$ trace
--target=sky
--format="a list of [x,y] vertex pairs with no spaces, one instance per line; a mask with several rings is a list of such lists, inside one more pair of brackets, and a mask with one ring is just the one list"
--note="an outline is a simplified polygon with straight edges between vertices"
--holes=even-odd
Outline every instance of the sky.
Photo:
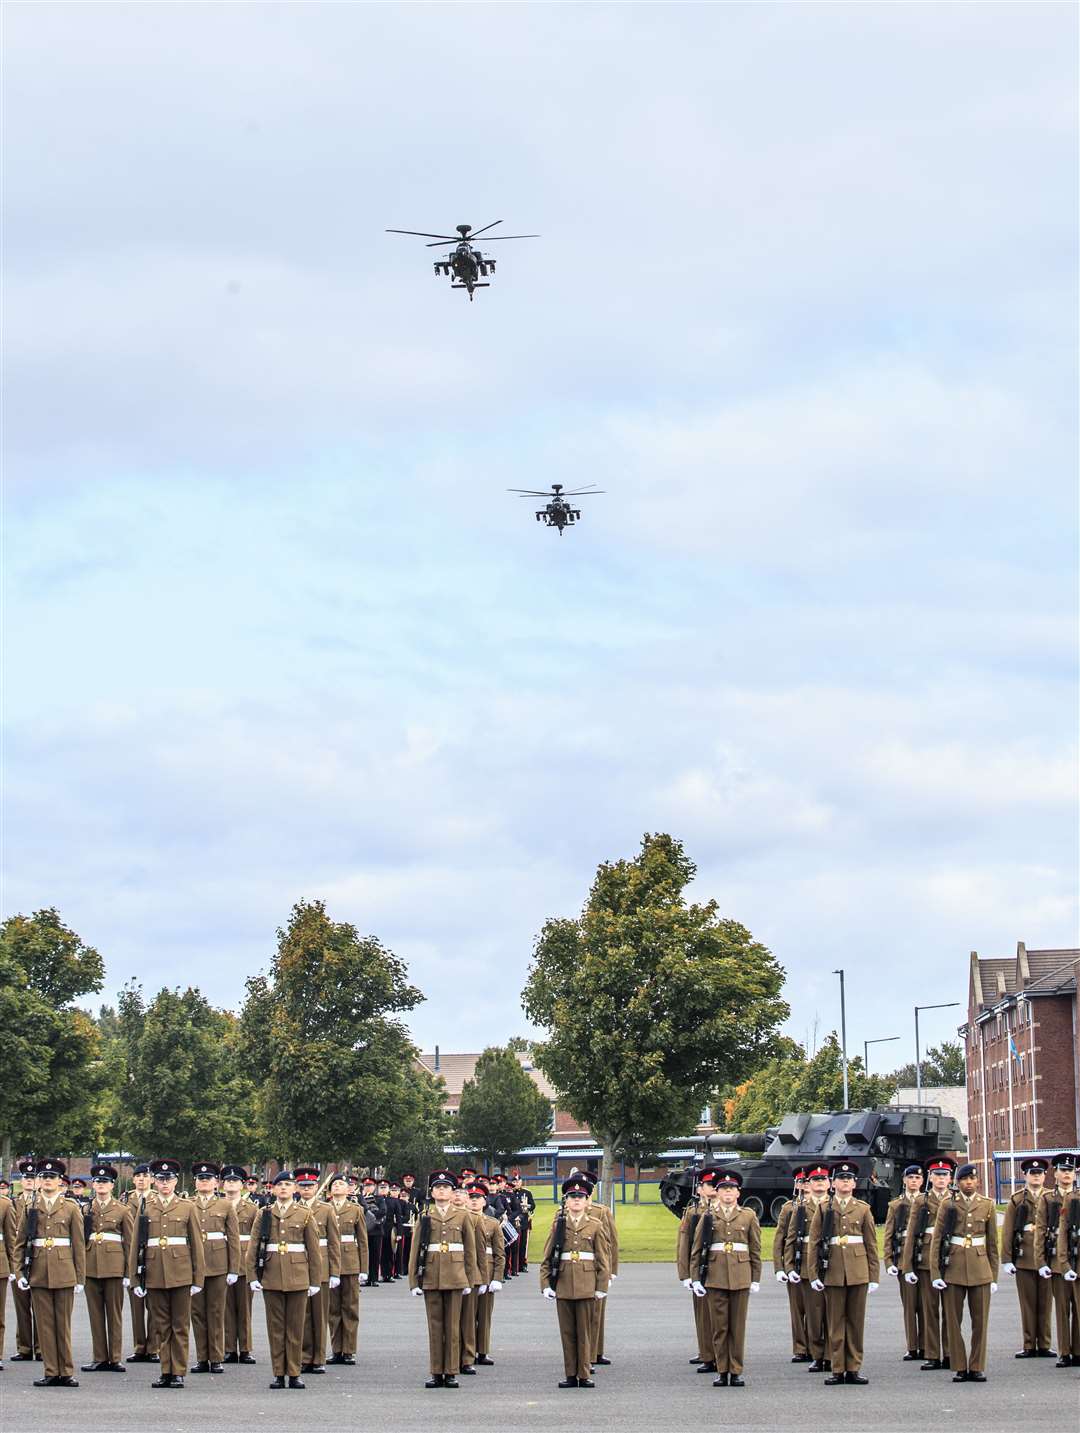
[[[645,831],[672,831],[698,866],[692,894],[746,925],[784,965],[796,1039],[838,1026],[838,966],[846,969],[848,1044],[899,1035],[871,1056],[876,1069],[914,1058],[912,1005],[966,999],[968,957],[1077,944],[1077,11],[1069,5],[50,5],[4,6],[4,915],[51,906],[106,958],[109,1001],[124,982],[198,986],[218,1004],[236,1009],[297,900],[315,898],[402,957],[427,998],[408,1022],[423,1049],[474,1050],[529,1030],[519,996],[544,919],[578,913],[599,862],[635,854]],[[423,241],[384,233],[496,220],[541,238],[498,246],[494,282],[471,303],[433,274]],[[508,487],[600,486],[561,540]],[[963,1009],[924,1014],[923,1044],[954,1036]]]

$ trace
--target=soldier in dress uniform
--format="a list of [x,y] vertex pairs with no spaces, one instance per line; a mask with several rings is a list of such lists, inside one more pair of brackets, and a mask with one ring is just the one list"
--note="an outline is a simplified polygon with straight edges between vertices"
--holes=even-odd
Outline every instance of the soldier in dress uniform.
[[[135,1350],[127,1359],[128,1363],[158,1363],[157,1337],[151,1328],[145,1299],[136,1294],[134,1282],[129,1279],[128,1298]],[[144,1199],[153,1198],[153,1182],[149,1164],[144,1162],[135,1165],[132,1176],[132,1189],[124,1196],[124,1203],[132,1210],[134,1240],[140,1208]]]
[[95,1197],[83,1217],[86,1248],[86,1271],[85,1290],[92,1336],[93,1362],[82,1366],[82,1371],[120,1373],[127,1371],[122,1359],[124,1289],[128,1284],[127,1271],[133,1222],[132,1209],[112,1196],[118,1171],[108,1164],[95,1164],[91,1171]]
[[[147,1299],[150,1324],[159,1345],[160,1377],[150,1385],[155,1388],[183,1388],[188,1362],[191,1297],[201,1291],[204,1275],[203,1234],[193,1202],[176,1196],[176,1185],[182,1167],[176,1159],[163,1158],[151,1162],[150,1170],[155,1182],[155,1195],[145,1201],[136,1220],[129,1258],[128,1275],[135,1290]],[[145,1218],[145,1248],[140,1225]]]
[[[619,1243],[616,1221],[612,1210],[607,1203],[595,1201],[594,1196],[598,1181],[594,1175],[587,1171],[580,1176],[587,1182],[589,1193],[588,1213],[600,1221],[608,1240],[611,1282],[617,1279],[619,1271]],[[612,1360],[605,1355],[606,1312],[607,1298],[594,1302],[593,1309],[594,1335],[592,1365],[609,1366]]]
[[368,1243],[363,1209],[348,1193],[349,1185],[346,1176],[339,1172],[332,1176],[327,1187],[340,1239],[340,1284],[329,1292],[329,1330],[332,1353],[326,1363],[334,1365],[355,1365],[356,1356],[361,1286],[366,1283],[368,1275]]
[[1039,1271],[1040,1279],[1051,1288],[1057,1324],[1059,1356],[1056,1367],[1080,1367],[1080,1257],[1080,1198],[1075,1189],[1077,1155],[1062,1152],[1051,1159],[1056,1188],[1040,1202],[1035,1239],[1041,1260]]
[[463,1295],[476,1286],[479,1280],[474,1224],[469,1212],[452,1204],[452,1194],[458,1183],[456,1175],[446,1170],[432,1172],[429,1181],[431,1205],[421,1218],[413,1240],[409,1272],[411,1293],[424,1297],[429,1339],[430,1377],[424,1385],[428,1388],[459,1388],[461,1305]]
[[372,1216],[371,1225],[368,1229],[369,1271],[368,1288],[373,1289],[379,1287],[385,1221],[387,1216],[386,1201],[377,1194],[376,1182],[372,1176],[366,1176],[362,1181],[360,1198],[364,1208]]
[[888,1206],[884,1232],[884,1248],[887,1273],[898,1280],[904,1322],[906,1350],[902,1361],[922,1361],[925,1357],[922,1312],[918,1294],[918,1283],[909,1283],[901,1277],[907,1229],[915,1202],[922,1190],[924,1175],[922,1165],[910,1163],[902,1172],[903,1189],[901,1195],[891,1201]]
[[810,1373],[830,1372],[831,1368],[828,1341],[826,1302],[824,1292],[813,1289],[807,1272],[809,1264],[810,1228],[814,1214],[829,1201],[829,1168],[823,1164],[811,1164],[805,1172],[804,1210],[796,1212],[788,1226],[783,1253],[783,1267],[790,1285],[796,1286],[803,1301],[807,1345],[812,1358],[806,1370]]
[[734,1169],[720,1169],[708,1190],[709,1206],[698,1223],[690,1256],[693,1295],[708,1302],[712,1327],[713,1359],[717,1373],[713,1387],[742,1387],[747,1313],[750,1294],[759,1293],[761,1272],[761,1229],[754,1211],[739,1207],[738,1199],[743,1177]]
[[270,1389],[302,1389],[306,1386],[300,1377],[307,1302],[319,1293],[323,1262],[317,1218],[305,1201],[293,1199],[296,1187],[290,1171],[280,1171],[272,1182],[276,1197],[261,1210],[248,1248],[246,1274],[252,1292],[262,1292],[274,1376]]
[[[783,1266],[783,1252],[790,1223],[801,1208],[803,1224],[808,1225],[804,1201],[805,1168],[800,1167],[793,1170],[793,1194],[782,1207],[776,1221],[773,1246],[773,1261],[776,1280],[786,1286],[789,1308],[792,1345],[791,1363],[810,1363],[814,1359],[808,1348],[804,1299],[800,1285],[791,1283]],[[695,1309],[704,1306],[706,1301],[695,1300]]]
[[[13,1292],[16,1320],[16,1352],[11,1361],[16,1362],[41,1360],[41,1352],[34,1324],[31,1295],[28,1288],[24,1291],[17,1282]],[[16,1202],[16,1225],[25,1208],[33,1204],[39,1188],[34,1159],[24,1158],[17,1165],[20,1175],[20,1191]],[[13,1266],[12,1272],[18,1275],[19,1269]]]
[[543,1296],[556,1302],[563,1355],[565,1378],[557,1384],[561,1388],[591,1388],[595,1386],[591,1376],[595,1329],[592,1305],[606,1299],[611,1273],[611,1257],[608,1237],[604,1226],[589,1206],[590,1185],[580,1174],[572,1174],[562,1185],[564,1208],[555,1218],[548,1236],[540,1269],[540,1283]]
[[242,1165],[228,1164],[221,1169],[221,1185],[224,1198],[232,1205],[237,1221],[239,1256],[238,1271],[242,1277],[226,1286],[224,1317],[224,1364],[254,1364],[258,1361],[252,1356],[252,1291],[244,1274],[253,1227],[261,1210],[261,1202],[244,1195],[245,1188],[250,1181],[246,1171]]
[[[483,1254],[485,1240],[480,1214],[473,1209],[469,1191],[474,1187],[476,1171],[466,1170],[459,1177],[459,1185],[452,1191],[451,1204],[464,1211],[472,1226],[477,1266],[477,1279],[468,1291],[463,1291],[461,1301],[459,1375],[475,1376],[475,1361],[477,1353],[477,1328],[478,1306],[481,1284],[486,1292],[487,1278],[484,1273],[485,1261]],[[467,1178],[469,1182],[467,1187],[460,1181]]]
[[926,1168],[930,1188],[914,1197],[906,1231],[900,1267],[905,1284],[917,1294],[920,1306],[923,1349],[926,1358],[919,1371],[932,1371],[949,1368],[947,1326],[944,1311],[943,1295],[933,1284],[935,1274],[930,1261],[934,1225],[941,1202],[948,1197],[955,1162],[947,1156],[936,1156],[929,1159]]
[[260,1181],[255,1174],[245,1175],[243,1182],[245,1200],[258,1208],[263,1207],[268,1200],[268,1196],[260,1192]]
[[193,1201],[202,1234],[204,1257],[204,1275],[201,1292],[192,1297],[191,1314],[196,1346],[197,1361],[191,1371],[198,1374],[223,1372],[225,1348],[225,1311],[227,1291],[239,1282],[241,1269],[238,1219],[234,1205],[219,1192],[220,1165],[206,1160],[196,1162],[192,1167],[196,1193]]
[[68,1182],[67,1196],[72,1199],[85,1211],[91,1200],[86,1180],[81,1176],[73,1176]]
[[415,1174],[407,1172],[401,1176],[401,1195],[403,1207],[403,1221],[401,1229],[402,1242],[401,1247],[401,1277],[407,1277],[411,1253],[411,1245],[416,1223],[419,1216],[419,1194],[416,1188]]
[[[940,1205],[935,1224],[929,1263],[935,1275],[934,1287],[944,1292],[949,1352],[954,1382],[985,1382],[988,1321],[991,1295],[996,1292],[998,1267],[997,1216],[995,1202],[977,1193],[977,1166],[967,1162],[956,1169],[957,1191]],[[966,1350],[961,1326],[965,1300],[968,1306],[971,1322],[971,1347]]]
[[3,1358],[5,1347],[7,1289],[16,1271],[13,1261],[17,1222],[15,1203],[6,1194],[0,1194],[0,1371],[3,1371]]
[[698,1172],[694,1198],[688,1204],[680,1220],[676,1249],[676,1266],[677,1276],[685,1289],[690,1292],[698,1354],[689,1360],[699,1373],[717,1373],[712,1344],[712,1326],[708,1299],[693,1296],[693,1285],[696,1275],[691,1266],[691,1255],[696,1229],[702,1217],[708,1210],[718,1171],[709,1165]]
[[295,1170],[295,1179],[301,1202],[316,1221],[321,1258],[318,1279],[312,1279],[319,1286],[306,1305],[301,1373],[321,1374],[325,1372],[326,1344],[330,1293],[339,1288],[341,1263],[338,1226],[331,1204],[318,1197],[319,1172],[315,1167],[301,1167]]
[[878,1288],[879,1264],[876,1228],[869,1204],[853,1196],[858,1173],[855,1162],[841,1159],[830,1167],[834,1197],[816,1207],[810,1229],[808,1272],[812,1287],[825,1294],[831,1373],[825,1384],[867,1384],[868,1380],[861,1372],[867,1294]]
[[499,1276],[504,1267],[505,1243],[501,1220],[491,1211],[488,1203],[489,1191],[483,1181],[477,1180],[469,1187],[470,1206],[478,1218],[476,1231],[477,1245],[477,1260],[480,1272],[476,1324],[476,1366],[491,1366],[495,1361],[490,1357],[491,1333],[495,1295],[502,1290],[503,1284]]
[[60,1179],[66,1168],[60,1160],[46,1159],[37,1162],[36,1171],[42,1186],[36,1203],[26,1205],[20,1217],[14,1251],[14,1265],[19,1272],[18,1287],[31,1296],[34,1321],[44,1366],[44,1377],[34,1382],[36,1387],[77,1387],[71,1345],[71,1320],[75,1294],[82,1291],[85,1280],[85,1243],[81,1209],[60,1192]]
[[1022,1324],[1022,1349],[1015,1354],[1016,1358],[1053,1357],[1051,1334],[1052,1299],[1049,1286],[1038,1274],[1040,1260],[1036,1256],[1035,1233],[1039,1206],[1045,1194],[1044,1185],[1050,1165],[1046,1158],[1032,1157],[1021,1161],[1020,1168],[1025,1177],[1024,1188],[1013,1193],[1006,1206],[1001,1238],[1001,1271],[1015,1277]]

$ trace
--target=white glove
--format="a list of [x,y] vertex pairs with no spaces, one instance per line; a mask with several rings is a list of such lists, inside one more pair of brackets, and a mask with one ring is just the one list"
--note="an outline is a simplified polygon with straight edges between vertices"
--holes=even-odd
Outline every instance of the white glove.
[[136,1285],[133,1290],[134,1294],[141,1299],[145,1299],[146,1295],[146,1290],[140,1286]]
[[895,1265],[889,1265],[887,1268],[887,1273],[893,1277],[898,1277],[899,1273],[899,1268]]
[[359,1276],[359,1282],[361,1286],[368,1284],[368,1275],[362,1271]]
[[128,1277],[124,1277],[122,1281],[122,1287],[126,1289],[130,1289],[130,1280]]
[[472,1291],[471,1287],[467,1287],[462,1290],[463,1297],[470,1295]]
[[495,1293],[501,1290],[503,1286],[501,1281],[493,1280],[488,1284],[488,1292]]
[[1010,1275],[1015,1275],[1016,1267],[1014,1263],[1010,1262],[1005,1262],[1000,1265],[1002,1271]]
[[698,1280],[694,1280],[691,1286],[693,1294],[698,1297],[706,1297],[706,1287]]
[[482,1284],[477,1287],[477,1291],[478,1296],[486,1294],[488,1289],[488,1284]]
[[879,1284],[872,1281],[868,1283],[868,1292],[873,1293],[877,1291],[879,1287]]
[[601,1301],[607,1297],[607,1292],[595,1291],[594,1297],[597,1301]]
[[908,1272],[904,1277],[906,1282],[911,1285],[914,1285],[918,1283],[918,1277],[916,1273],[912,1272]]
[[782,1283],[788,1283],[788,1275],[782,1270],[777,1270],[775,1274],[776,1281]]
[[618,1274],[612,1273],[609,1277],[612,1282],[618,1278]]
[[801,1281],[801,1276],[797,1271],[792,1271],[787,1276],[788,1281],[793,1284],[798,1285]]
[[310,1298],[318,1294],[320,1290],[318,1286],[308,1286],[307,1295]]
[[202,1291],[202,1286],[192,1285],[190,1287],[190,1292],[192,1296],[200,1294]]
[[991,1282],[990,1287],[990,1293],[993,1294],[997,1292],[998,1286],[996,1282]]
[[944,1291],[947,1287],[946,1282],[942,1279],[934,1279],[932,1282],[932,1286],[935,1290]]
[[1049,1266],[1044,1265],[1039,1268],[1038,1272],[1040,1276],[1045,1279],[1048,1279],[1052,1277],[1052,1272]]
[[25,1277],[20,1275],[17,1281],[17,1285],[20,1291],[25,1292],[29,1290],[30,1286]]
[[239,1280],[239,1273],[229,1273],[227,1276],[227,1285],[232,1286]]
[[252,1292],[262,1292],[262,1286],[260,1281],[258,1279],[249,1281],[249,1287]]
[[1070,1268],[1066,1270],[1063,1276],[1066,1282],[1075,1282],[1077,1279],[1077,1273]]
[[410,1291],[413,1296],[423,1296],[424,1291],[421,1287],[417,1287]]
[[15,1281],[16,1277],[15,1273],[12,1272],[7,1275],[7,1279],[9,1283]]
[[688,1277],[681,1281],[683,1287],[688,1290],[692,1290],[693,1279]]
[[823,1292],[825,1287],[823,1282],[819,1279],[811,1280],[811,1288],[815,1291],[819,1293]]
[[557,1295],[555,1290],[548,1287],[541,1292],[546,1299],[556,1300]]
[[81,1284],[76,1284],[74,1287],[74,1292],[77,1294],[82,1294],[84,1286]]
[[340,1285],[340,1277],[331,1275],[329,1278],[329,1288],[332,1290],[337,1289]]
[[757,1294],[760,1290],[760,1283],[756,1282],[751,1282],[750,1287],[750,1292],[753,1294]]

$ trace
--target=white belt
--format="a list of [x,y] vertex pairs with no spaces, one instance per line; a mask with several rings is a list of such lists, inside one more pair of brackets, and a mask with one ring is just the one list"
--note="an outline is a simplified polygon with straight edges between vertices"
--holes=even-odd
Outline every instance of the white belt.
[[123,1243],[122,1237],[119,1233],[101,1231],[92,1233],[90,1237],[92,1242],[110,1242]]
[[853,1233],[830,1238],[829,1243],[833,1245],[845,1246],[849,1244],[862,1246],[862,1235],[858,1233]]
[[68,1237],[51,1237],[34,1238],[33,1245],[36,1248],[48,1248],[62,1246],[70,1246],[72,1240]]
[[595,1257],[592,1252],[574,1250],[561,1252],[561,1261],[593,1261]]
[[486,1254],[489,1256],[493,1256],[493,1250],[492,1246],[486,1246]]
[[188,1240],[186,1236],[157,1236],[151,1237],[148,1241],[148,1246],[157,1246],[161,1247],[168,1246],[187,1246]]
[[204,1238],[207,1240],[224,1241],[226,1237],[224,1232],[212,1231],[204,1234]]
[[924,1239],[932,1239],[934,1231],[932,1227],[928,1227],[923,1233],[921,1237]]
[[285,1245],[272,1243],[268,1245],[267,1254],[284,1252],[295,1253],[301,1253],[306,1252],[306,1245],[303,1243],[286,1242]]
[[355,1243],[356,1239],[355,1235],[349,1234],[342,1234],[340,1237],[342,1243],[348,1242]]
[[748,1243],[742,1242],[722,1241],[724,1242],[715,1242],[710,1245],[710,1252],[722,1251],[723,1252],[748,1252]]
[[450,1252],[464,1252],[464,1247],[463,1243],[457,1242],[450,1242],[448,1243],[429,1243],[427,1249],[429,1253]]
[[985,1236],[951,1236],[950,1242],[954,1245],[968,1247],[977,1247],[985,1245],[986,1241]]
[[250,1233],[242,1233],[238,1236],[241,1243],[246,1242],[250,1242],[251,1237]]
[[327,1247],[328,1243],[327,1238],[320,1238],[318,1242],[320,1247]]

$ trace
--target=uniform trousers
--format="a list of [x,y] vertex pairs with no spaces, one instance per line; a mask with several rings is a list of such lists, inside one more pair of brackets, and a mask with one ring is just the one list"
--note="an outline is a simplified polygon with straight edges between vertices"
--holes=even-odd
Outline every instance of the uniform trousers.
[[712,1362],[714,1357],[711,1313],[708,1298],[690,1297],[692,1302],[699,1359],[704,1362]]
[[842,1285],[826,1285],[825,1296],[829,1356],[833,1374],[860,1371],[863,1359],[863,1340],[868,1284],[846,1284]]
[[925,1353],[923,1316],[918,1285],[909,1285],[901,1274],[898,1279],[905,1331],[906,1348],[908,1352]]
[[123,1360],[123,1310],[124,1294],[122,1277],[99,1278],[88,1276],[85,1281],[85,1291],[92,1337],[93,1361],[117,1363]]
[[0,1361],[1,1363],[6,1345],[6,1311],[8,1279],[0,1277]]
[[1058,1353],[1062,1357],[1080,1358],[1080,1281],[1066,1281],[1062,1275],[1054,1273],[1051,1280],[1040,1280],[1045,1284],[1052,1286],[1052,1294],[1055,1310],[1058,1339]]
[[369,1268],[369,1287],[376,1287],[380,1280],[380,1271],[383,1236],[382,1231],[368,1234]]
[[457,1375],[460,1367],[460,1335],[462,1290],[428,1290],[424,1289],[425,1310],[428,1324],[430,1369],[432,1375]]
[[591,1306],[599,1301],[592,1298],[560,1298],[556,1303],[566,1378],[589,1378],[591,1373],[592,1350],[595,1324]]
[[73,1286],[53,1289],[33,1285],[30,1290],[36,1332],[43,1359],[45,1377],[71,1377],[74,1373],[71,1337],[71,1323],[74,1300]]
[[948,1332],[944,1304],[944,1293],[933,1288],[933,1275],[931,1271],[919,1269],[917,1273],[918,1283],[915,1287],[918,1293],[922,1317],[923,1353],[928,1361],[947,1360],[949,1355]]
[[325,1354],[329,1297],[329,1286],[327,1282],[320,1283],[318,1292],[308,1298],[306,1311],[304,1319],[302,1352],[304,1364],[319,1368],[325,1364]]
[[394,1276],[394,1267],[395,1257],[393,1232],[386,1230],[383,1235],[381,1250],[379,1276],[384,1283]]
[[32,1358],[38,1354],[40,1347],[35,1328],[30,1290],[23,1291],[13,1284],[16,1320],[16,1350],[19,1355]]
[[[988,1319],[991,1296],[988,1283],[979,1285],[948,1284],[944,1294],[950,1364],[954,1371],[969,1371],[985,1372],[986,1366]],[[968,1307],[971,1323],[971,1341],[970,1352],[966,1352],[962,1329],[962,1319],[965,1301]]]
[[[805,1306],[801,1290],[803,1285],[786,1284],[791,1330],[792,1354],[803,1359],[808,1356],[808,1348]],[[695,1305],[706,1303],[708,1301],[697,1299]]]
[[222,1363],[225,1351],[225,1311],[227,1286],[227,1276],[223,1274],[205,1276],[201,1293],[192,1296],[191,1307],[191,1318],[195,1339],[197,1360]]
[[331,1347],[334,1355],[352,1355],[356,1354],[359,1316],[359,1274],[342,1274],[339,1286],[329,1292],[328,1318]]
[[825,1294],[812,1289],[808,1280],[804,1278],[797,1287],[801,1292],[803,1303],[807,1343],[809,1351],[815,1361],[820,1362],[828,1360],[830,1355],[827,1340],[827,1312]]
[[745,1328],[748,1311],[749,1289],[728,1290],[709,1287],[704,1302],[708,1303],[712,1327],[712,1358],[719,1373],[742,1374],[745,1343]]
[[271,1352],[272,1370],[275,1377],[298,1377],[301,1371],[302,1351],[307,1305],[310,1301],[306,1289],[285,1292],[264,1289],[262,1295],[264,1303],[268,1338]]
[[528,1251],[529,1227],[528,1218],[522,1220],[522,1226],[520,1232],[520,1266],[522,1272],[527,1271],[528,1267]]
[[189,1350],[189,1332],[191,1305],[190,1285],[186,1284],[174,1287],[152,1287],[147,1290],[149,1323],[158,1347],[161,1374],[184,1376],[187,1370]]
[[250,1353],[252,1341],[251,1314],[253,1295],[246,1278],[241,1277],[237,1282],[226,1288],[224,1319],[224,1341],[226,1353]]
[[150,1326],[146,1300],[138,1297],[132,1287],[129,1291],[129,1306],[131,1319],[133,1340],[135,1345],[134,1356],[156,1356],[158,1350],[157,1339]]
[[1024,1350],[1033,1351],[1042,1349],[1049,1350],[1052,1346],[1051,1323],[1051,1313],[1054,1300],[1050,1285],[1052,1281],[1041,1278],[1036,1270],[1018,1269],[1015,1274],[1017,1293],[1020,1305],[1023,1345]]
[[461,1304],[461,1338],[460,1359],[462,1367],[474,1365],[477,1354],[477,1319],[478,1305],[480,1297],[474,1287],[469,1294],[463,1294]]
[[593,1327],[592,1361],[594,1362],[604,1354],[604,1345],[607,1299],[599,1300],[594,1300],[592,1317]]
[[477,1327],[477,1356],[486,1356],[490,1353],[491,1343],[491,1332],[493,1311],[496,1294],[489,1292],[478,1296]]
[[407,1275],[409,1266],[413,1233],[412,1225],[403,1229],[399,1240],[398,1249],[400,1257],[399,1273],[402,1277]]

